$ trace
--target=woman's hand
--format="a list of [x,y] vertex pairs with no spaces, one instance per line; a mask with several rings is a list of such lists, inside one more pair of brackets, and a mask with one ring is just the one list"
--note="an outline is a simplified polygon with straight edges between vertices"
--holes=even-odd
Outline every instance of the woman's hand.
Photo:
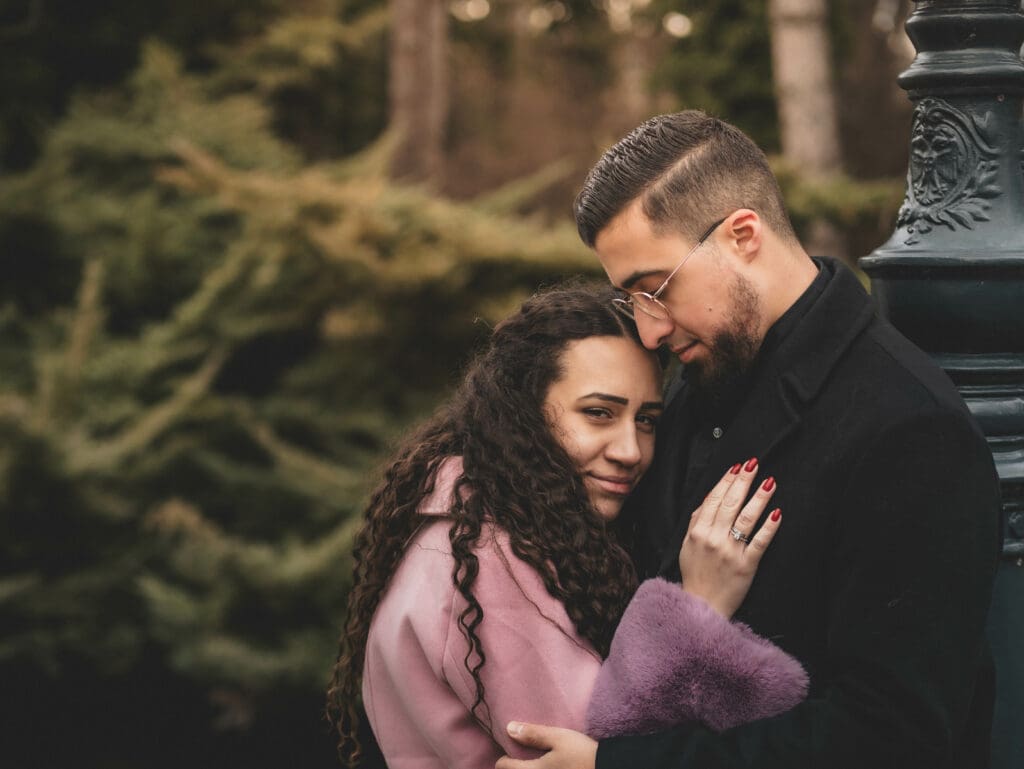
[[756,534],[751,533],[776,488],[774,478],[767,478],[744,506],[750,485],[757,472],[757,459],[752,459],[743,465],[736,465],[728,471],[693,514],[679,554],[679,561],[683,590],[702,599],[727,618],[731,617],[745,598],[760,560],[781,523],[781,511],[777,508],[770,514]]

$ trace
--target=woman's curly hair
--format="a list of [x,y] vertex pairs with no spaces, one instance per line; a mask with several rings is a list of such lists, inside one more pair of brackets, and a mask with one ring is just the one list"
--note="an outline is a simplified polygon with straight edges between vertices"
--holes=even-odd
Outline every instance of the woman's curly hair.
[[573,283],[538,293],[495,328],[487,346],[471,363],[462,383],[448,403],[402,444],[372,496],[354,546],[354,583],[348,597],[348,615],[327,699],[328,717],[339,731],[339,757],[353,766],[361,751],[356,735],[364,658],[371,619],[407,547],[426,518],[416,513],[421,500],[433,490],[437,467],[445,457],[462,456],[463,472],[456,482],[450,532],[456,587],[469,605],[457,619],[470,645],[465,664],[477,687],[473,715],[487,728],[477,709],[486,707],[480,672],[487,658],[476,631],[486,617],[472,590],[478,570],[477,548],[485,522],[493,522],[507,532],[513,553],[538,571],[549,594],[563,603],[578,633],[606,657],[614,630],[636,586],[637,577],[628,553],[630,521],[620,520],[608,525],[593,509],[578,470],[553,433],[543,408],[550,385],[559,378],[562,353],[570,342],[595,336],[626,337],[640,344],[635,327],[612,308],[613,289]]

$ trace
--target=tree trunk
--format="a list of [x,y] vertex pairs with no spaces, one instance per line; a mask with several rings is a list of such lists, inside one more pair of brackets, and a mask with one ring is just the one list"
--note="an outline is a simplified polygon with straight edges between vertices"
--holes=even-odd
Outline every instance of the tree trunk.
[[[783,154],[789,164],[810,179],[820,179],[842,171],[836,97],[832,71],[826,0],[769,0],[773,73]],[[844,257],[846,250],[841,234],[832,224],[824,221],[813,222],[805,238],[807,250],[813,254],[827,254]]]
[[649,81],[656,59],[652,35],[643,36],[636,30],[629,30],[615,35],[615,45],[610,56],[616,73],[616,82],[609,95],[608,112],[615,117],[615,135],[627,132],[652,115],[654,110]]
[[389,0],[391,22],[389,88],[390,108],[390,127],[396,135],[397,142],[390,169],[393,178],[407,181],[424,182],[436,187],[441,183],[444,165],[443,144],[449,104],[447,17],[447,3],[443,0]]
[[835,93],[832,76],[831,57],[825,0],[770,0],[770,13],[773,75],[780,123],[783,153],[793,165],[809,175],[822,177],[842,170]]

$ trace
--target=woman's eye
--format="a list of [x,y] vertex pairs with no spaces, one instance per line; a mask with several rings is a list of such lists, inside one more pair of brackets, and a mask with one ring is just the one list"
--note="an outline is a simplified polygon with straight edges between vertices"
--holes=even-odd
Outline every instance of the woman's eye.
[[637,416],[636,420],[640,428],[648,432],[652,432],[656,429],[658,422],[658,418],[654,416],[645,414],[641,414]]
[[592,407],[583,409],[583,413],[591,417],[604,419],[605,418],[611,418],[611,413],[607,408]]

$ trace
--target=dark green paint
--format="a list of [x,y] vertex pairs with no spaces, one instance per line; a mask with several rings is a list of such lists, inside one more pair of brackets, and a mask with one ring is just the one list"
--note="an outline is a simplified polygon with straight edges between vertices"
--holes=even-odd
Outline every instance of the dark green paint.
[[883,313],[908,337],[933,356],[953,378],[989,440],[1001,479],[1006,519],[1001,563],[988,630],[997,662],[998,692],[993,741],[993,769],[1024,766],[1024,568],[1024,234],[1024,123],[1024,63],[1019,55],[1024,38],[1024,20],[1020,0],[920,0],[906,24],[918,55],[898,80],[915,104],[906,198],[891,239],[861,261]]

